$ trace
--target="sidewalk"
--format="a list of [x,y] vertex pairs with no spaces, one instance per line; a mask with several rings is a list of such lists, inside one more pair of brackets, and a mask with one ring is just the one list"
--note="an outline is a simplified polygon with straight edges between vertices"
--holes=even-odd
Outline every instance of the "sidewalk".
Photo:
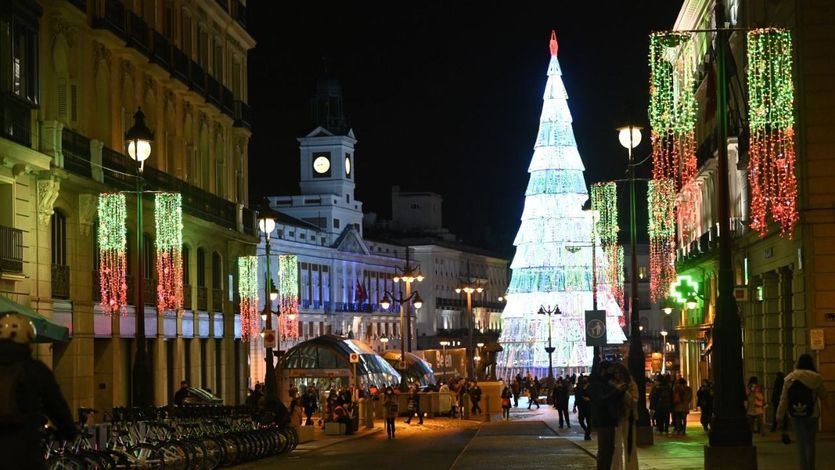
[[[641,469],[668,469],[673,468],[677,470],[704,469],[704,447],[707,443],[707,436],[700,425],[700,412],[691,412],[688,416],[687,434],[683,436],[664,436],[654,433],[654,445],[638,448],[639,465]],[[764,437],[754,436],[753,443],[757,450],[757,462],[759,470],[783,470],[797,467],[795,443],[786,445],[781,442],[779,433],[769,433]],[[591,441],[583,441],[583,433],[576,420],[576,415],[571,413],[572,428],[558,429],[558,413],[552,407],[543,405],[541,409],[528,411],[526,407],[522,409],[520,401],[520,408],[512,409],[511,420],[543,420],[559,435],[568,439],[573,443],[595,457],[597,453],[597,443],[594,433]],[[820,468],[824,467],[823,462],[835,462],[835,433],[819,433],[817,441],[817,463]]]

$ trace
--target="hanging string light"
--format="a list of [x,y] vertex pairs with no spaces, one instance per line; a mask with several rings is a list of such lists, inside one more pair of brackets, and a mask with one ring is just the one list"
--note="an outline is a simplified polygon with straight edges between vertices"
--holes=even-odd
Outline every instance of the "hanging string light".
[[98,210],[99,227],[98,232],[99,262],[99,271],[102,309],[108,314],[126,313],[126,294],[127,290],[126,277],[126,248],[127,244],[126,233],[126,204],[124,195],[117,193],[104,193],[99,195]]
[[239,284],[241,337],[242,341],[248,341],[253,336],[258,334],[260,326],[258,311],[258,292],[257,269],[257,256],[243,256],[238,258]]
[[156,248],[156,263],[158,283],[157,288],[157,304],[159,311],[176,311],[181,308],[183,300],[182,251],[182,214],[181,195],[177,193],[157,193],[155,198]]
[[649,225],[650,249],[650,293],[652,301],[660,301],[666,296],[669,286],[675,279],[675,211],[675,188],[674,183],[670,178],[660,180],[650,180],[648,187]]
[[781,236],[792,238],[794,227],[799,219],[796,206],[797,192],[797,181],[795,171],[796,158],[794,136],[792,61],[792,42],[790,33],[786,30],[771,28],[753,30],[748,33],[748,70],[749,122],[750,126],[748,176],[751,192],[751,227],[765,237],[768,231],[766,217],[769,212],[773,221],[779,224]]
[[695,89],[695,77],[691,65],[687,60],[693,56],[694,43],[689,33],[675,32],[658,32],[650,35],[650,98],[649,115],[652,132],[651,136],[654,180],[669,179],[674,181],[676,190],[680,188],[695,176],[697,168],[695,129],[697,107],[694,93]]
[[283,339],[288,340],[292,340],[297,339],[299,335],[298,322],[297,318],[299,298],[298,287],[298,260],[296,255],[281,255],[279,258],[279,284],[280,332]]
[[623,308],[623,284],[622,279],[623,265],[622,248],[617,245],[619,228],[618,223],[617,198],[616,182],[594,183],[591,188],[591,207],[598,215],[595,225],[595,230],[599,238],[606,263],[603,273],[605,281],[619,305]]

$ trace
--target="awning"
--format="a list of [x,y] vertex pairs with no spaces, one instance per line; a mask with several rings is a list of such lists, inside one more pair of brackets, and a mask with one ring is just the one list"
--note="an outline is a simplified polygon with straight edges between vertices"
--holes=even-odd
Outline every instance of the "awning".
[[30,319],[36,331],[36,335],[35,342],[43,343],[52,342],[65,342],[69,340],[69,330],[65,327],[52,322],[32,309],[19,304],[0,295],[0,313],[3,313],[12,311],[20,314]]

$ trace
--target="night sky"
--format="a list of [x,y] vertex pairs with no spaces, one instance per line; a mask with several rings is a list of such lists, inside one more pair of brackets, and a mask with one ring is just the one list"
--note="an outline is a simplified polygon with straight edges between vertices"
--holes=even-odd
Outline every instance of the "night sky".
[[[444,196],[444,224],[465,242],[511,256],[528,180],[527,170],[537,132],[549,57],[548,42],[551,29],[556,29],[562,70],[587,183],[623,177],[626,166],[626,151],[618,144],[615,128],[630,120],[645,127],[648,95],[647,35],[652,31],[672,28],[682,0],[636,0],[517,2],[275,2],[249,1],[249,29],[258,44],[249,57],[249,99],[253,112],[253,135],[250,148],[250,193],[253,203],[268,195],[298,194],[299,169],[297,138],[313,129],[309,103],[326,56],[329,70],[340,79],[345,95],[345,107],[358,141],[355,156],[357,199],[364,202],[366,211],[389,217],[391,185],[400,185],[403,190],[429,190]],[[637,152],[640,159],[650,152],[646,135]],[[628,213],[627,200],[621,199],[621,218]],[[645,201],[645,186],[640,182],[639,202]],[[648,164],[639,173],[649,174]],[[637,217],[645,220],[645,209]]]

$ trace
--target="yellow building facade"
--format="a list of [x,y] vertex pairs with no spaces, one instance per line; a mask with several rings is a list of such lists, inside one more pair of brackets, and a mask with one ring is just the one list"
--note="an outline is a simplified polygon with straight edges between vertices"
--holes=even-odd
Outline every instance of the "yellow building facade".
[[[37,355],[53,368],[72,409],[82,406],[103,410],[130,404],[135,325],[134,276],[139,255],[145,260],[145,317],[156,404],[167,404],[183,378],[195,386],[210,389],[230,404],[244,399],[248,374],[246,347],[236,338],[237,257],[255,253],[254,213],[247,208],[247,159],[250,130],[247,91],[246,53],[255,43],[246,30],[246,2],[236,1],[9,0],[0,9],[0,294],[70,328],[71,342],[37,346]],[[181,192],[184,216],[184,303],[182,311],[157,314],[156,307],[153,194],[144,195],[144,253],[136,254],[135,162],[126,157],[124,136],[140,106],[155,137],[144,173],[147,190]],[[108,316],[100,309],[96,237],[98,193],[126,191],[128,215],[128,310],[125,316]]]

